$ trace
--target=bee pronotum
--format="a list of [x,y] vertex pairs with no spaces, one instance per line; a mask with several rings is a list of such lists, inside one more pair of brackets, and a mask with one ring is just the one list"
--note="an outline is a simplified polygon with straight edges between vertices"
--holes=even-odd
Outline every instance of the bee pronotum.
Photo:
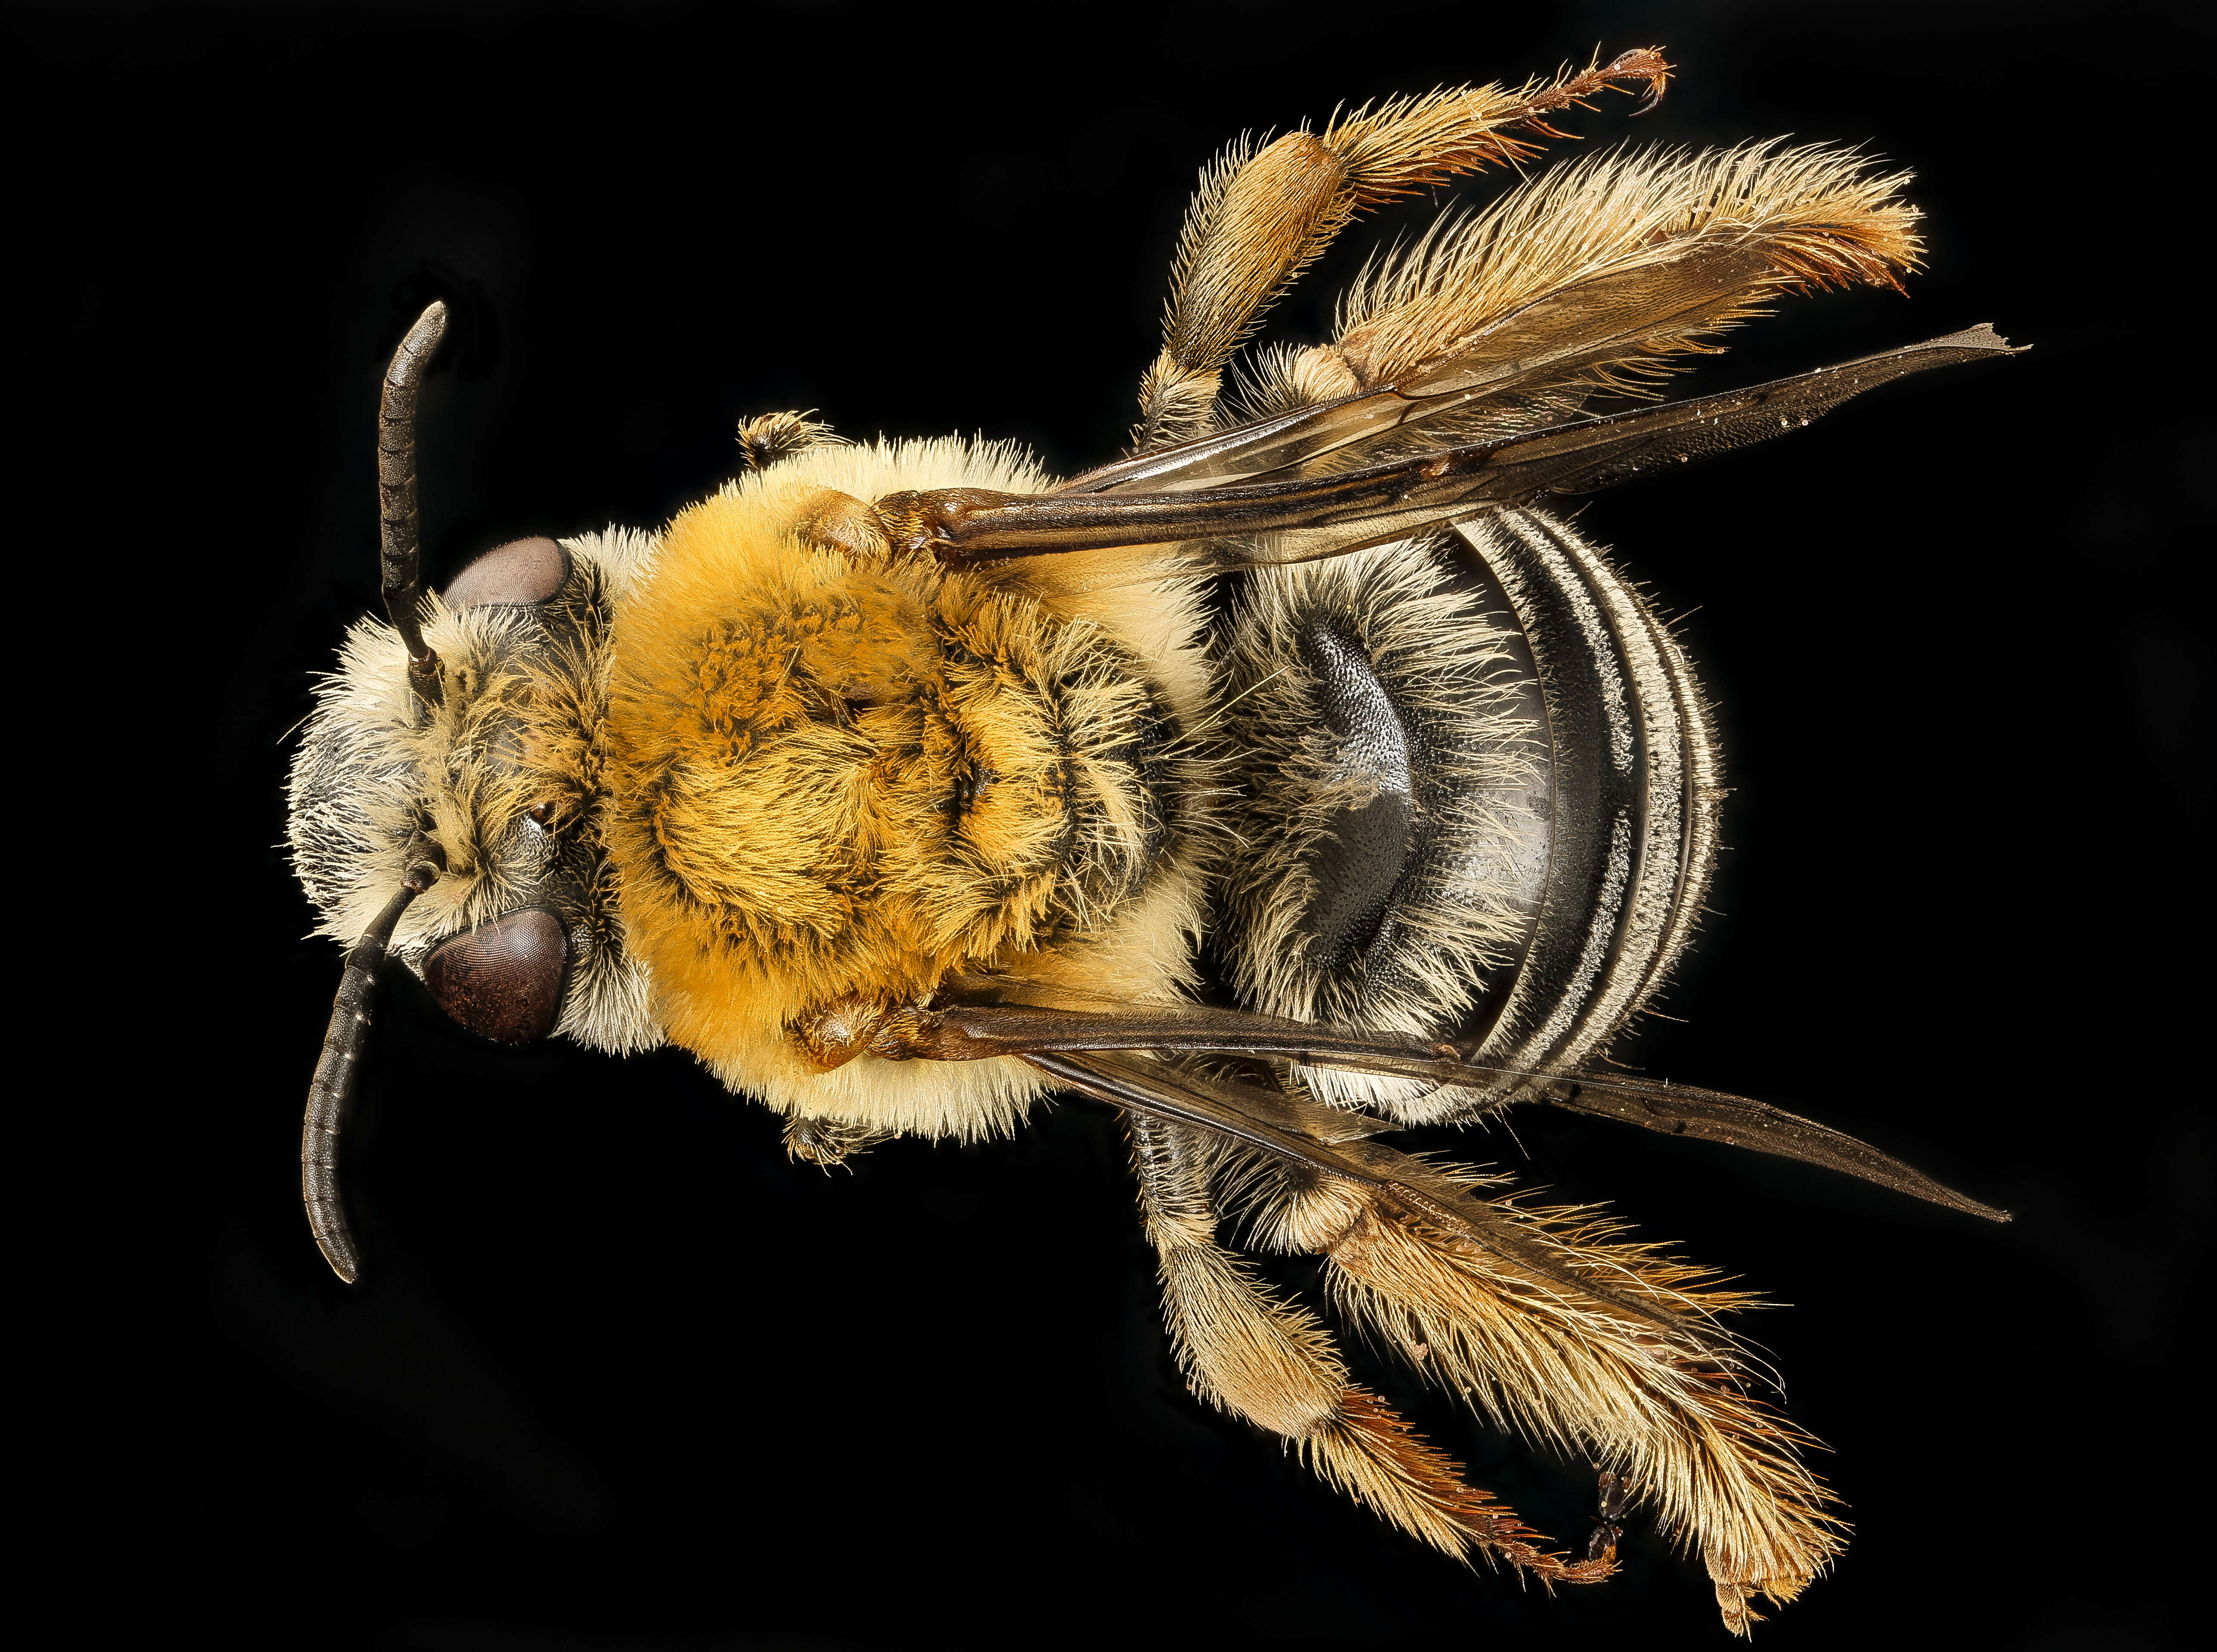
[[[1767,439],[1904,373],[2010,352],[1985,326],[1740,391],[1592,415],[1596,398],[1631,398],[1782,293],[1897,279],[1920,249],[1901,178],[1834,148],[1615,149],[1538,174],[1371,265],[1343,301],[1331,343],[1241,351],[1269,305],[1354,217],[1430,185],[1534,153],[1549,118],[1611,89],[1664,87],[1664,59],[1643,50],[1554,79],[1402,98],[1226,153],[1206,170],[1182,234],[1164,334],[1126,457],[1063,481],[1010,446],[958,440],[846,442],[797,413],[741,427],[742,474],[663,528],[511,541],[429,595],[420,583],[413,472],[414,398],[446,321],[433,304],[392,357],[380,417],[384,622],[362,620],[324,687],[292,774],[289,841],[324,930],[351,946],[303,1128],[303,1191],[314,1236],[343,1279],[360,1272],[337,1174],[377,968],[397,955],[463,1027],[512,1044],[558,1034],[617,1055],[675,1042],[736,1092],[778,1111],[795,1156],[827,1166],[898,1133],[969,1139],[1015,1129],[1041,1096],[1073,1092],[1122,1110],[1176,1353],[1198,1396],[1283,1438],[1325,1479],[1419,1539],[1565,1583],[1608,1576],[1623,1521],[1643,1517],[1701,1557],[1727,1626],[1745,1631],[1755,1594],[1790,1600],[1840,1549],[1842,1528],[1791,1427],[1752,1397],[1718,1315],[1746,1299],[1580,1211],[1516,1203],[1499,1174],[1394,1151],[1378,1135],[1542,1104],[1823,1163],[1964,1211],[1999,1216],[1865,1145],[1764,1104],[1600,1069],[1608,1042],[1658,988],[1689,937],[1713,859],[1720,781],[1709,707],[1675,638],[1609,560],[1537,502]],[[1495,1421],[1586,1455],[1601,1474],[1596,1528],[1568,1552],[1552,1547],[1359,1383],[1318,1316],[1262,1280],[1230,1246],[1230,1223],[1251,1248],[1318,1255],[1338,1312]]]

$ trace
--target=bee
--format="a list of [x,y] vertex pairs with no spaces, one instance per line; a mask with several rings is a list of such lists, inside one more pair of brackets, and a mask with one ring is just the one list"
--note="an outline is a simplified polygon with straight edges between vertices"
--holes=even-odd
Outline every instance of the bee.
[[[1565,112],[1636,87],[1658,99],[1671,67],[1650,49],[1550,77],[1399,98],[1225,152],[1205,170],[1180,237],[1163,333],[1126,454],[1066,480],[987,440],[844,441],[806,413],[770,413],[741,426],[739,474],[661,527],[513,540],[427,593],[417,540],[414,403],[447,321],[434,302],[393,354],[379,412],[383,618],[361,621],[319,692],[290,777],[288,842],[322,929],[349,946],[302,1131],[302,1192],[313,1237],[343,1280],[361,1273],[338,1175],[379,968],[397,957],[463,1028],[503,1044],[562,1037],[616,1056],[676,1044],[733,1091],[782,1115],[788,1152],[828,1168],[896,1135],[972,1140],[1011,1131],[1048,1095],[1090,1097],[1124,1117],[1173,1350],[1196,1396],[1281,1438],[1321,1477],[1417,1539],[1555,1584],[1604,1580],[1626,1522],[1641,1518],[1701,1558],[1732,1631],[1798,1594],[1841,1550],[1842,1519],[1719,1317],[1750,1299],[1620,1232],[1599,1211],[1529,1204],[1498,1173],[1399,1151],[1380,1136],[1546,1106],[1823,1164],[1977,1216],[2006,1217],[1857,1141],[1766,1104],[1608,1068],[1609,1042],[1662,986],[1691,937],[1714,855],[1723,785],[1711,708],[1678,639],[1638,589],[1545,502],[1769,439],[1897,377],[2016,353],[1986,325],[1737,391],[1660,402],[1657,384],[1785,293],[1899,280],[1920,257],[1905,182],[1851,151],[1761,143],[1706,153],[1621,147],[1546,169],[1367,267],[1325,344],[1254,344],[1264,313],[1356,217],[1441,182],[1536,156]],[[1494,1423],[1586,1455],[1599,1475],[1596,1527],[1582,1543],[1551,1544],[1362,1384],[1317,1313],[1260,1275],[1245,1248],[1316,1257],[1339,1316]]]

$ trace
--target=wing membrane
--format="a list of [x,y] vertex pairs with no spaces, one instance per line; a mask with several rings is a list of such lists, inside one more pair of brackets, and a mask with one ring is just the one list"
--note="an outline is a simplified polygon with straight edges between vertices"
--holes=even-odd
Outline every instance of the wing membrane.
[[1802,427],[1856,395],[1909,373],[2016,352],[1985,324],[1955,335],[1736,391],[1596,418],[1323,478],[1261,483],[1180,493],[1014,496],[966,489],[890,496],[878,503],[899,550],[954,562],[1179,542],[1207,542],[1203,559],[1222,568],[1308,561],[1387,542],[1550,494],[1595,491],[1647,471],[1718,455]]
[[[1505,1080],[1540,1081],[1541,1100],[1567,1110],[1812,1163],[1990,1220],[2008,1220],[2007,1214],[1961,1194],[1875,1148],[1829,1127],[1750,1098],[1625,1075],[1497,1067],[1473,1062],[1454,1045],[1340,1029],[1199,1005],[1135,1004],[1095,1010],[1004,1002],[960,1002],[931,1012],[913,1044],[916,1055],[945,1060],[1119,1052],[1213,1053],[1289,1059],[1307,1064],[1481,1090]],[[1305,1133],[1332,1128],[1353,1138],[1393,1127],[1350,1113],[1337,1125],[1281,1120],[1273,1127]],[[1251,1144],[1281,1151],[1282,1142],[1257,1139]],[[1223,1128],[1216,1118],[1187,1119]]]

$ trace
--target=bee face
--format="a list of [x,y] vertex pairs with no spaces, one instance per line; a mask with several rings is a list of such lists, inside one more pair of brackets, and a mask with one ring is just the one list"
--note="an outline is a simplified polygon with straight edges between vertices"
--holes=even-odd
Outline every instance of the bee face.
[[641,973],[623,949],[612,880],[596,820],[602,786],[607,620],[611,589],[627,578],[649,547],[639,536],[604,535],[570,541],[527,540],[489,552],[453,581],[425,631],[441,661],[442,695],[430,705],[410,689],[406,650],[391,628],[366,622],[347,641],[337,671],[323,684],[292,774],[289,835],[296,865],[328,934],[359,934],[427,842],[443,863],[435,891],[410,908],[392,946],[460,1026],[502,1043],[524,1043],[559,1032],[619,1053],[658,1044]]

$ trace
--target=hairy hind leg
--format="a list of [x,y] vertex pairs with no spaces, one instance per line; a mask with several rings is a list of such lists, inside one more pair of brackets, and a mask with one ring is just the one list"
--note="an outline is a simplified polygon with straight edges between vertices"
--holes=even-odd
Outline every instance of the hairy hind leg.
[[1268,308],[1356,216],[1431,184],[1536,152],[1536,145],[1512,133],[1555,136],[1545,117],[1579,105],[1615,83],[1644,81],[1658,93],[1669,71],[1658,52],[1627,52],[1610,64],[1510,89],[1498,85],[1439,90],[1421,97],[1396,99],[1335,119],[1320,133],[1297,130],[1259,148],[1243,138],[1205,169],[1180,236],[1161,352],[1143,377],[1135,452],[1204,435],[1211,427],[1223,367]]
[[1598,1581],[1614,1569],[1606,1556],[1573,1563],[1541,1548],[1541,1539],[1491,1495],[1462,1482],[1460,1467],[1416,1433],[1380,1398],[1349,1383],[1346,1367],[1321,1324],[1306,1310],[1274,1295],[1240,1260],[1217,1245],[1198,1132],[1160,1119],[1129,1113],[1146,1234],[1158,1254],[1166,1319],[1178,1360],[1197,1395],[1286,1439],[1322,1477],[1404,1530],[1460,1558],[1477,1552],[1504,1559],[1548,1581]]
[[[1706,1286],[1703,1275],[1642,1247],[1612,1241],[1614,1228],[1590,1210],[1534,1211],[1498,1199],[1487,1201],[1556,1264],[1547,1279],[1462,1237],[1436,1231],[1378,1187],[1273,1163],[1255,1168],[1256,1227],[1261,1242],[1325,1257],[1334,1304],[1434,1381],[1459,1392],[1497,1422],[1590,1456],[1604,1470],[1603,1525],[1610,1531],[1629,1500],[1648,1504],[1664,1533],[1701,1552],[1727,1628],[1746,1634],[1756,1593],[1784,1603],[1820,1572],[1841,1547],[1841,1528],[1820,1484],[1795,1455],[1806,1437],[1746,1394],[1718,1349],[1578,1291],[1573,1281],[1586,1276],[1622,1298],[1627,1292],[1685,1322],[1746,1300]],[[1371,1167],[1419,1184],[1448,1179],[1474,1192],[1504,1179],[1414,1160],[1374,1143],[1362,1144]],[[1613,1539],[1593,1546],[1596,1557],[1613,1550]]]

